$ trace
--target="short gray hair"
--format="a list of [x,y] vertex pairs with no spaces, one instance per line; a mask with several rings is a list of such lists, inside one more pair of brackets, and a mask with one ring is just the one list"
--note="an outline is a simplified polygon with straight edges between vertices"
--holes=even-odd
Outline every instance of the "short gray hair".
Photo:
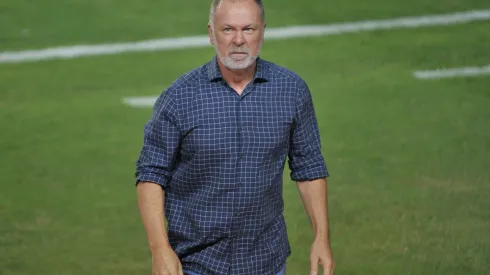
[[[214,15],[216,11],[216,10],[222,1],[238,2],[244,0],[213,0],[211,5],[209,17],[209,23],[212,27],[214,26],[213,21]],[[262,22],[265,22],[265,14],[264,7],[262,1],[263,0],[254,0],[254,1],[258,6],[260,10]]]

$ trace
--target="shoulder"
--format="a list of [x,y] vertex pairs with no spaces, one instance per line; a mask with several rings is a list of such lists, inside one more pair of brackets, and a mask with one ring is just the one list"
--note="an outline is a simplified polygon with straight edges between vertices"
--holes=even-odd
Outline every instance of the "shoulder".
[[296,110],[296,112],[310,108],[312,108],[312,103],[313,99],[308,85],[305,79],[301,75],[294,71],[290,69],[285,67],[269,61],[263,60],[265,67],[269,69],[269,75],[271,80],[284,96],[288,97]]
[[264,67],[268,70],[268,74],[272,81],[287,86],[297,93],[302,93],[308,90],[308,85],[304,78],[299,74],[291,69],[273,62],[267,60],[261,59]]
[[267,76],[268,75],[271,81],[280,91],[293,98],[296,102],[304,100],[305,96],[307,98],[311,96],[309,88],[307,83],[305,79],[298,73],[289,68],[267,60],[261,60],[262,66],[268,70]]
[[205,72],[206,64],[200,66],[183,73],[162,91],[156,103],[162,102],[176,102],[188,99],[197,89],[202,84],[206,77]]
[[198,66],[182,74],[169,85],[161,91],[156,100],[153,107],[155,114],[166,113],[177,115],[185,110],[187,104],[198,89],[199,84],[200,86],[204,80],[205,76],[205,68],[206,64]]
[[200,86],[204,80],[205,82],[205,66],[207,65],[203,65],[192,69],[182,74],[164,90],[164,93],[168,93],[168,95],[176,99],[180,96],[185,96],[187,92],[195,90],[196,86]]

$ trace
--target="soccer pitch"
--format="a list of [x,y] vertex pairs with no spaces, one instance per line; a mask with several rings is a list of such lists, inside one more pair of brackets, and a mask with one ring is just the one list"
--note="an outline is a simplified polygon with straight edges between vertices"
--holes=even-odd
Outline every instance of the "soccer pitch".
[[[490,21],[482,20],[448,25],[373,30],[324,36],[266,40],[260,56],[296,71],[307,81],[312,92],[322,136],[323,150],[329,170],[329,209],[334,257],[337,263],[336,274],[421,274],[434,275],[487,274],[490,269],[490,105],[490,75],[484,72],[490,64]],[[210,59],[215,54],[212,47],[80,57],[76,59],[0,64],[0,175],[0,274],[151,274],[151,259],[137,208],[134,181],[135,161],[141,147],[143,125],[152,113],[150,108],[133,108],[123,102],[122,98],[156,96],[180,75]],[[209,2],[198,0],[166,2],[140,1],[123,5],[115,1],[60,2],[49,0],[36,3],[7,0],[0,4],[0,53],[84,44],[117,43],[163,38],[205,35]],[[377,1],[314,1],[269,0],[264,3],[269,28],[336,24],[490,9],[488,0]],[[309,246],[312,240],[312,231],[287,167],[284,174],[285,215],[292,249],[287,274],[306,274],[309,270]],[[418,78],[415,72],[448,68],[472,68],[480,73],[447,76],[443,78]]]

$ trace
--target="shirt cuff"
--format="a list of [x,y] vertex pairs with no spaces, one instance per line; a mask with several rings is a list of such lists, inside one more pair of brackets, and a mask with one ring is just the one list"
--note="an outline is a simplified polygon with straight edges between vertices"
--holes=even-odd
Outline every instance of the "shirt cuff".
[[168,179],[163,175],[152,173],[136,173],[136,185],[140,183],[141,182],[152,182],[159,185],[165,190],[168,186]]
[[319,162],[321,163],[316,163],[315,165],[311,165],[291,172],[290,177],[292,181],[311,181],[317,179],[330,177],[325,163],[323,162]]

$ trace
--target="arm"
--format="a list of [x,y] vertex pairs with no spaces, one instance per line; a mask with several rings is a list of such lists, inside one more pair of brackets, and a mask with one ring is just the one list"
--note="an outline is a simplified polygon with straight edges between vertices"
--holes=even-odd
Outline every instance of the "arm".
[[325,178],[309,181],[297,182],[298,187],[302,201],[308,215],[314,231],[314,240],[310,254],[310,275],[316,275],[318,271],[318,264],[322,265],[324,270],[323,274],[328,275],[333,275],[333,271],[335,264],[332,255],[330,243],[327,202],[327,182]]
[[152,274],[160,274],[183,275],[182,266],[176,254],[169,244],[167,233],[165,226],[164,206],[163,205],[164,191],[161,186],[152,182],[141,182],[137,185],[138,203],[140,213],[147,236],[149,247],[152,254]]
[[143,147],[136,165],[136,177],[138,201],[138,205],[145,230],[147,235],[148,243],[152,256],[152,265],[153,275],[161,274],[178,275],[182,274],[182,268],[178,257],[169,244],[165,222],[164,202],[165,192],[169,186],[172,174],[172,170],[175,164],[179,148],[180,132],[178,128],[178,118],[171,95],[167,91],[156,101],[151,119],[147,123],[144,128],[144,134]]
[[149,121],[145,124],[144,131],[143,147],[136,164],[136,179],[138,198],[138,205],[140,210],[140,214],[147,232],[150,249],[163,246],[168,245],[167,234],[165,227],[164,202],[165,191],[169,185],[172,174],[172,169],[178,151],[180,134],[177,125],[176,109],[172,109],[175,105],[169,92],[164,92],[155,103],[153,114]]
[[316,275],[318,270],[318,264],[323,265],[324,270],[324,274],[333,275],[334,263],[329,242],[329,227],[327,211],[327,180],[328,174],[326,165],[321,150],[321,143],[318,125],[311,95],[308,88],[305,83],[298,92],[295,121],[291,134],[289,157],[289,166],[291,170],[291,180],[296,181],[302,201],[312,225],[314,231],[315,237],[310,253],[310,274]]
[[297,182],[297,184],[302,202],[308,215],[314,231],[315,239],[329,242],[329,232],[327,200],[327,180],[323,178],[310,181]]
[[149,247],[152,252],[160,248],[169,247],[168,239],[165,224],[165,220],[163,203],[164,191],[160,186],[151,182],[142,182],[137,185],[138,205],[142,220],[147,236]]

